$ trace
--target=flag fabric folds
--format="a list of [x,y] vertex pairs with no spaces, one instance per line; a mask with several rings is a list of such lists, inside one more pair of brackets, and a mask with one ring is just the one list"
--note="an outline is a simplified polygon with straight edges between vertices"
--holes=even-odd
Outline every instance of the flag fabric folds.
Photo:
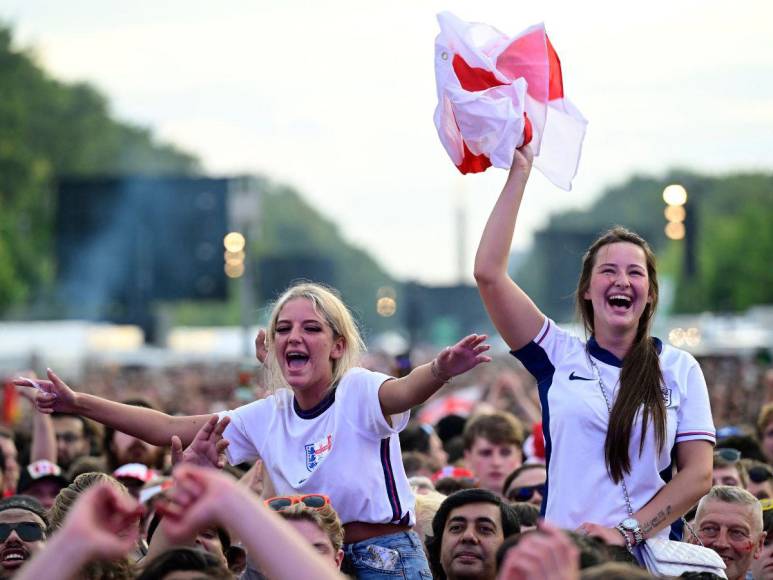
[[437,15],[441,30],[435,42],[435,66],[438,103],[434,117],[440,140],[454,163],[462,174],[482,172],[491,166],[507,169],[511,166],[515,148],[530,142],[535,155],[534,165],[556,186],[569,191],[578,167],[587,121],[565,96],[560,61],[549,40],[542,24],[534,25],[512,39],[487,24],[464,22],[447,11]]

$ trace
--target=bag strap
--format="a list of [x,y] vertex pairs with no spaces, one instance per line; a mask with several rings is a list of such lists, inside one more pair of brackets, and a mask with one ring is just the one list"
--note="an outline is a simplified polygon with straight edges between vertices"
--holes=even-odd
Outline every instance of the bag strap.
[[[599,369],[591,354],[588,351],[587,355],[591,365],[596,375],[597,382],[603,396],[610,418],[611,416],[612,408],[605,384],[604,383]],[[624,478],[621,477],[621,485],[629,517],[633,517],[633,510],[626,484]],[[681,517],[680,519],[700,545],[704,547],[704,544],[684,517]]]

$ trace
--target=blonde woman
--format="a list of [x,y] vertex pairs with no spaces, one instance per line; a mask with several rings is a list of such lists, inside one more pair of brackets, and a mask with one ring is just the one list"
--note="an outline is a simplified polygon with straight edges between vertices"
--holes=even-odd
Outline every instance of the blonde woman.
[[[349,310],[333,290],[317,284],[305,283],[290,287],[275,303],[266,334],[266,365],[276,387],[283,387],[268,397],[220,415],[231,420],[222,434],[228,442],[227,459],[235,464],[261,457],[279,495],[326,494],[344,524],[346,557],[359,578],[380,578],[403,574],[407,577],[429,576],[429,569],[419,538],[411,529],[415,522],[414,499],[402,466],[398,433],[406,426],[411,408],[425,401],[453,377],[489,360],[484,335],[470,335],[440,353],[432,362],[418,367],[408,375],[398,379],[355,366],[365,347]],[[211,416],[174,417],[148,409],[127,406],[73,391],[51,372],[48,381],[40,381],[44,391],[37,393],[37,408],[44,412],[58,411],[83,415],[157,445],[168,443],[172,436],[179,436],[184,446],[193,441],[199,429],[209,422]],[[213,464],[224,446],[203,446]]]

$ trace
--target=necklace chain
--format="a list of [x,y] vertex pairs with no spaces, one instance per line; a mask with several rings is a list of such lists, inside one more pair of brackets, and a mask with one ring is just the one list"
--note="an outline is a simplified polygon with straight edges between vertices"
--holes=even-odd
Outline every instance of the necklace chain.
[[[600,370],[590,354],[588,354],[589,361],[596,375],[597,381],[607,407],[609,415],[611,416],[612,408],[609,398],[607,394],[607,390],[601,376]],[[626,484],[623,478],[621,478],[621,486],[624,496],[629,517],[633,517],[633,513],[632,506]]]
[[[600,370],[590,354],[588,353],[589,361],[595,372],[598,384],[606,404],[610,417],[612,409],[605,385],[601,376]],[[629,516],[633,518],[633,511],[626,485],[624,479],[621,479],[621,485],[626,502],[626,506]],[[704,545],[700,538],[686,519],[683,516],[681,519],[683,523],[688,529],[696,540],[698,541],[700,546],[704,546]]]

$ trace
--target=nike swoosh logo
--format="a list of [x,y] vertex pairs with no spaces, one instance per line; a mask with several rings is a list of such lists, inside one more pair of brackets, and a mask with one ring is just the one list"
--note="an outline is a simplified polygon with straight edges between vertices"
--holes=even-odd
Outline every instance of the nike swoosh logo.
[[582,377],[577,375],[575,375],[574,371],[572,371],[569,376],[569,380],[577,380],[590,381],[594,379]]

